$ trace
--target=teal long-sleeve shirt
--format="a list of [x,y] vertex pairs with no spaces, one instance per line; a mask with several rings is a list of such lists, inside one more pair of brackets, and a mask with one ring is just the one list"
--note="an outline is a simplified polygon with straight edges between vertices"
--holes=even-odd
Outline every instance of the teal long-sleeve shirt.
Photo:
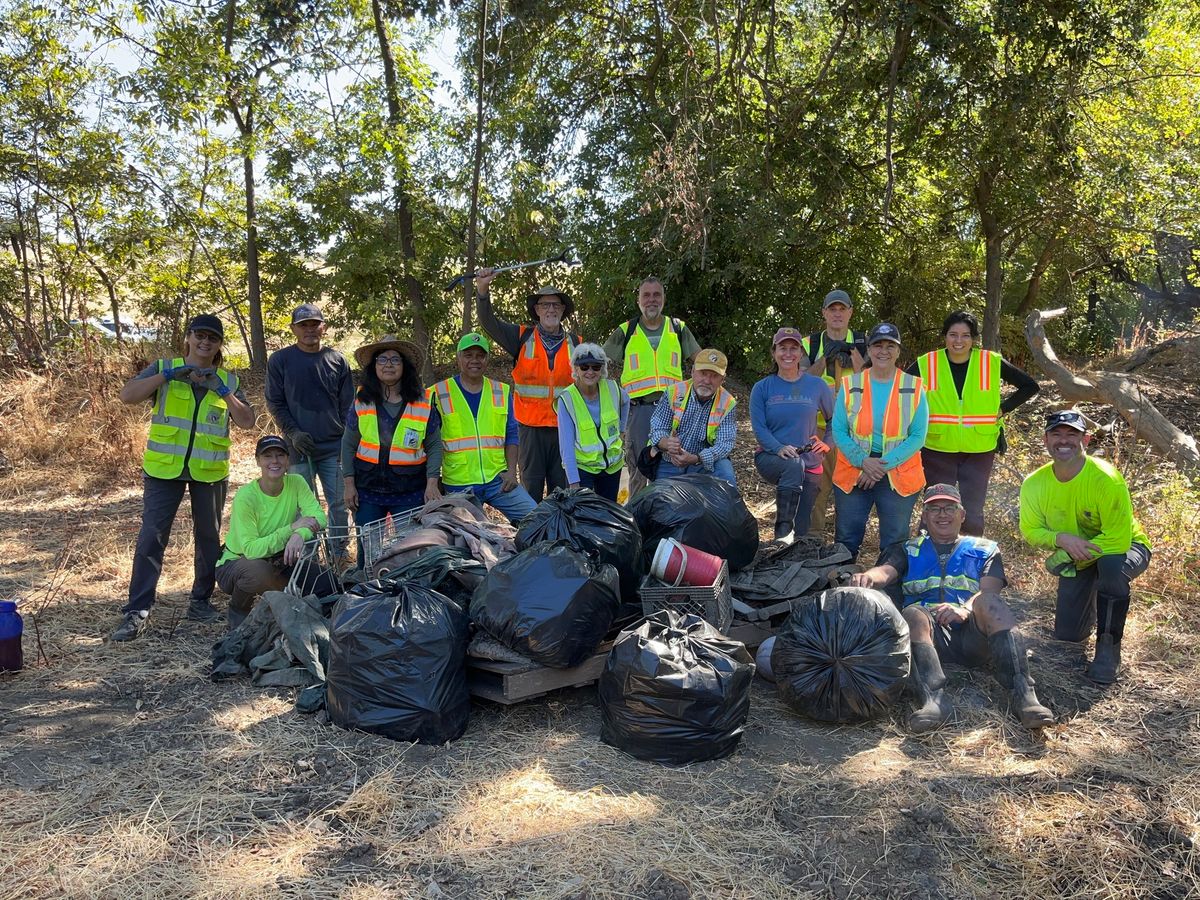
[[[923,389],[906,438],[882,456],[881,460],[886,470],[893,469],[920,451],[924,445],[927,433],[929,414],[925,393]],[[846,411],[845,396],[845,381],[840,385],[832,425],[835,445],[855,467],[860,467],[867,455],[856,442],[852,435]],[[892,378],[881,381],[872,377],[872,396],[877,402],[872,403],[873,423],[871,445],[872,453],[881,453],[883,445],[883,426],[888,397],[891,390]]]

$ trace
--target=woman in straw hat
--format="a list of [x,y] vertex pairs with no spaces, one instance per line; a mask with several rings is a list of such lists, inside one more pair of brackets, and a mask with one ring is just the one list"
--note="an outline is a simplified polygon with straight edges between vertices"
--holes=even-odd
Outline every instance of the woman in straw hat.
[[420,506],[441,496],[438,485],[442,453],[440,421],[426,400],[419,374],[424,355],[414,343],[387,335],[356,350],[353,356],[363,372],[354,405],[348,412],[342,444],[342,463],[345,474],[345,501],[359,526]]

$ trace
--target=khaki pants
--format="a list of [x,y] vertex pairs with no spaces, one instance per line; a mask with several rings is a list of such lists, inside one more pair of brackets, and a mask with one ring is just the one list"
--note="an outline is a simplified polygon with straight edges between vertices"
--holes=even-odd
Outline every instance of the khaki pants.
[[826,524],[827,514],[833,490],[833,479],[836,466],[837,455],[835,450],[831,449],[824,457],[823,472],[810,519],[809,535],[826,540]]
[[287,585],[288,575],[277,556],[267,559],[253,559],[243,558],[231,559],[216,569],[216,579],[221,589],[230,595],[230,608],[246,614],[252,609],[255,599],[264,592],[271,590],[280,591]]

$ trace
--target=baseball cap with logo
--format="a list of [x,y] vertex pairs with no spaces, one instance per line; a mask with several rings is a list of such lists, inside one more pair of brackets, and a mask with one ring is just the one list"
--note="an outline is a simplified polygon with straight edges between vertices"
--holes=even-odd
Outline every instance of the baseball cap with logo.
[[825,297],[823,303],[823,310],[836,303],[840,303],[849,308],[853,307],[850,297],[846,291],[839,289],[833,289]]
[[266,435],[257,442],[255,449],[255,457],[259,456],[267,450],[273,448],[277,448],[282,450],[286,453],[289,449],[285,440],[281,437],[274,435]]
[[802,336],[798,329],[789,326],[779,328],[774,336],[772,346],[774,347],[786,340],[792,340],[798,343],[802,341]]
[[291,324],[295,325],[307,321],[314,321],[323,322],[324,318],[322,313],[318,306],[314,304],[302,304],[293,310],[291,317]]
[[872,327],[868,335],[867,340],[868,346],[880,341],[889,341],[901,346],[901,340],[899,330],[893,323],[883,322]]
[[696,356],[693,366],[693,371],[711,371],[723,376],[727,373],[727,358],[725,354],[715,348],[702,349]]
[[477,332],[472,332],[463,336],[459,341],[457,345],[457,353],[473,347],[479,347],[486,353],[491,351],[491,343],[481,334]]
[[188,324],[187,331],[192,332],[203,330],[214,334],[223,341],[224,337],[224,332],[222,323],[216,316],[209,314],[201,314],[194,317]]
[[923,503],[927,504],[937,500],[947,500],[952,501],[960,506],[962,505],[961,494],[957,486],[944,483],[938,483],[926,487],[923,496]]
[[1087,433],[1087,420],[1079,411],[1071,409],[1047,414],[1044,431],[1048,432],[1057,426],[1064,425],[1083,433]]

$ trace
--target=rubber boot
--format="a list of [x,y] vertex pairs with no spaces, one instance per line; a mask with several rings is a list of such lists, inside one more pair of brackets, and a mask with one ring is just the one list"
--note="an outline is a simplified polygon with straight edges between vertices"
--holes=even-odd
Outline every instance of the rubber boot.
[[237,629],[248,616],[248,612],[243,610],[237,609],[231,605],[227,611],[228,631],[232,632]]
[[1043,728],[1054,723],[1054,714],[1039,701],[1034,690],[1034,682],[1028,671],[1027,657],[1016,635],[1010,629],[990,635],[989,640],[995,675],[1000,684],[1010,691],[1011,705],[1022,725],[1029,729]]
[[801,493],[787,488],[776,488],[776,518],[774,526],[774,539],[790,544],[795,540],[794,519],[800,505]]
[[1120,664],[1120,644],[1114,641],[1113,635],[1105,633],[1097,636],[1094,657],[1086,672],[1086,677],[1093,682],[1100,684],[1111,684],[1117,682]]
[[909,717],[908,726],[911,733],[920,734],[932,731],[947,721],[953,713],[953,707],[943,695],[943,689],[946,679],[934,645],[926,643],[913,643],[911,647],[912,669],[910,676],[910,685],[914,693],[917,707]]

